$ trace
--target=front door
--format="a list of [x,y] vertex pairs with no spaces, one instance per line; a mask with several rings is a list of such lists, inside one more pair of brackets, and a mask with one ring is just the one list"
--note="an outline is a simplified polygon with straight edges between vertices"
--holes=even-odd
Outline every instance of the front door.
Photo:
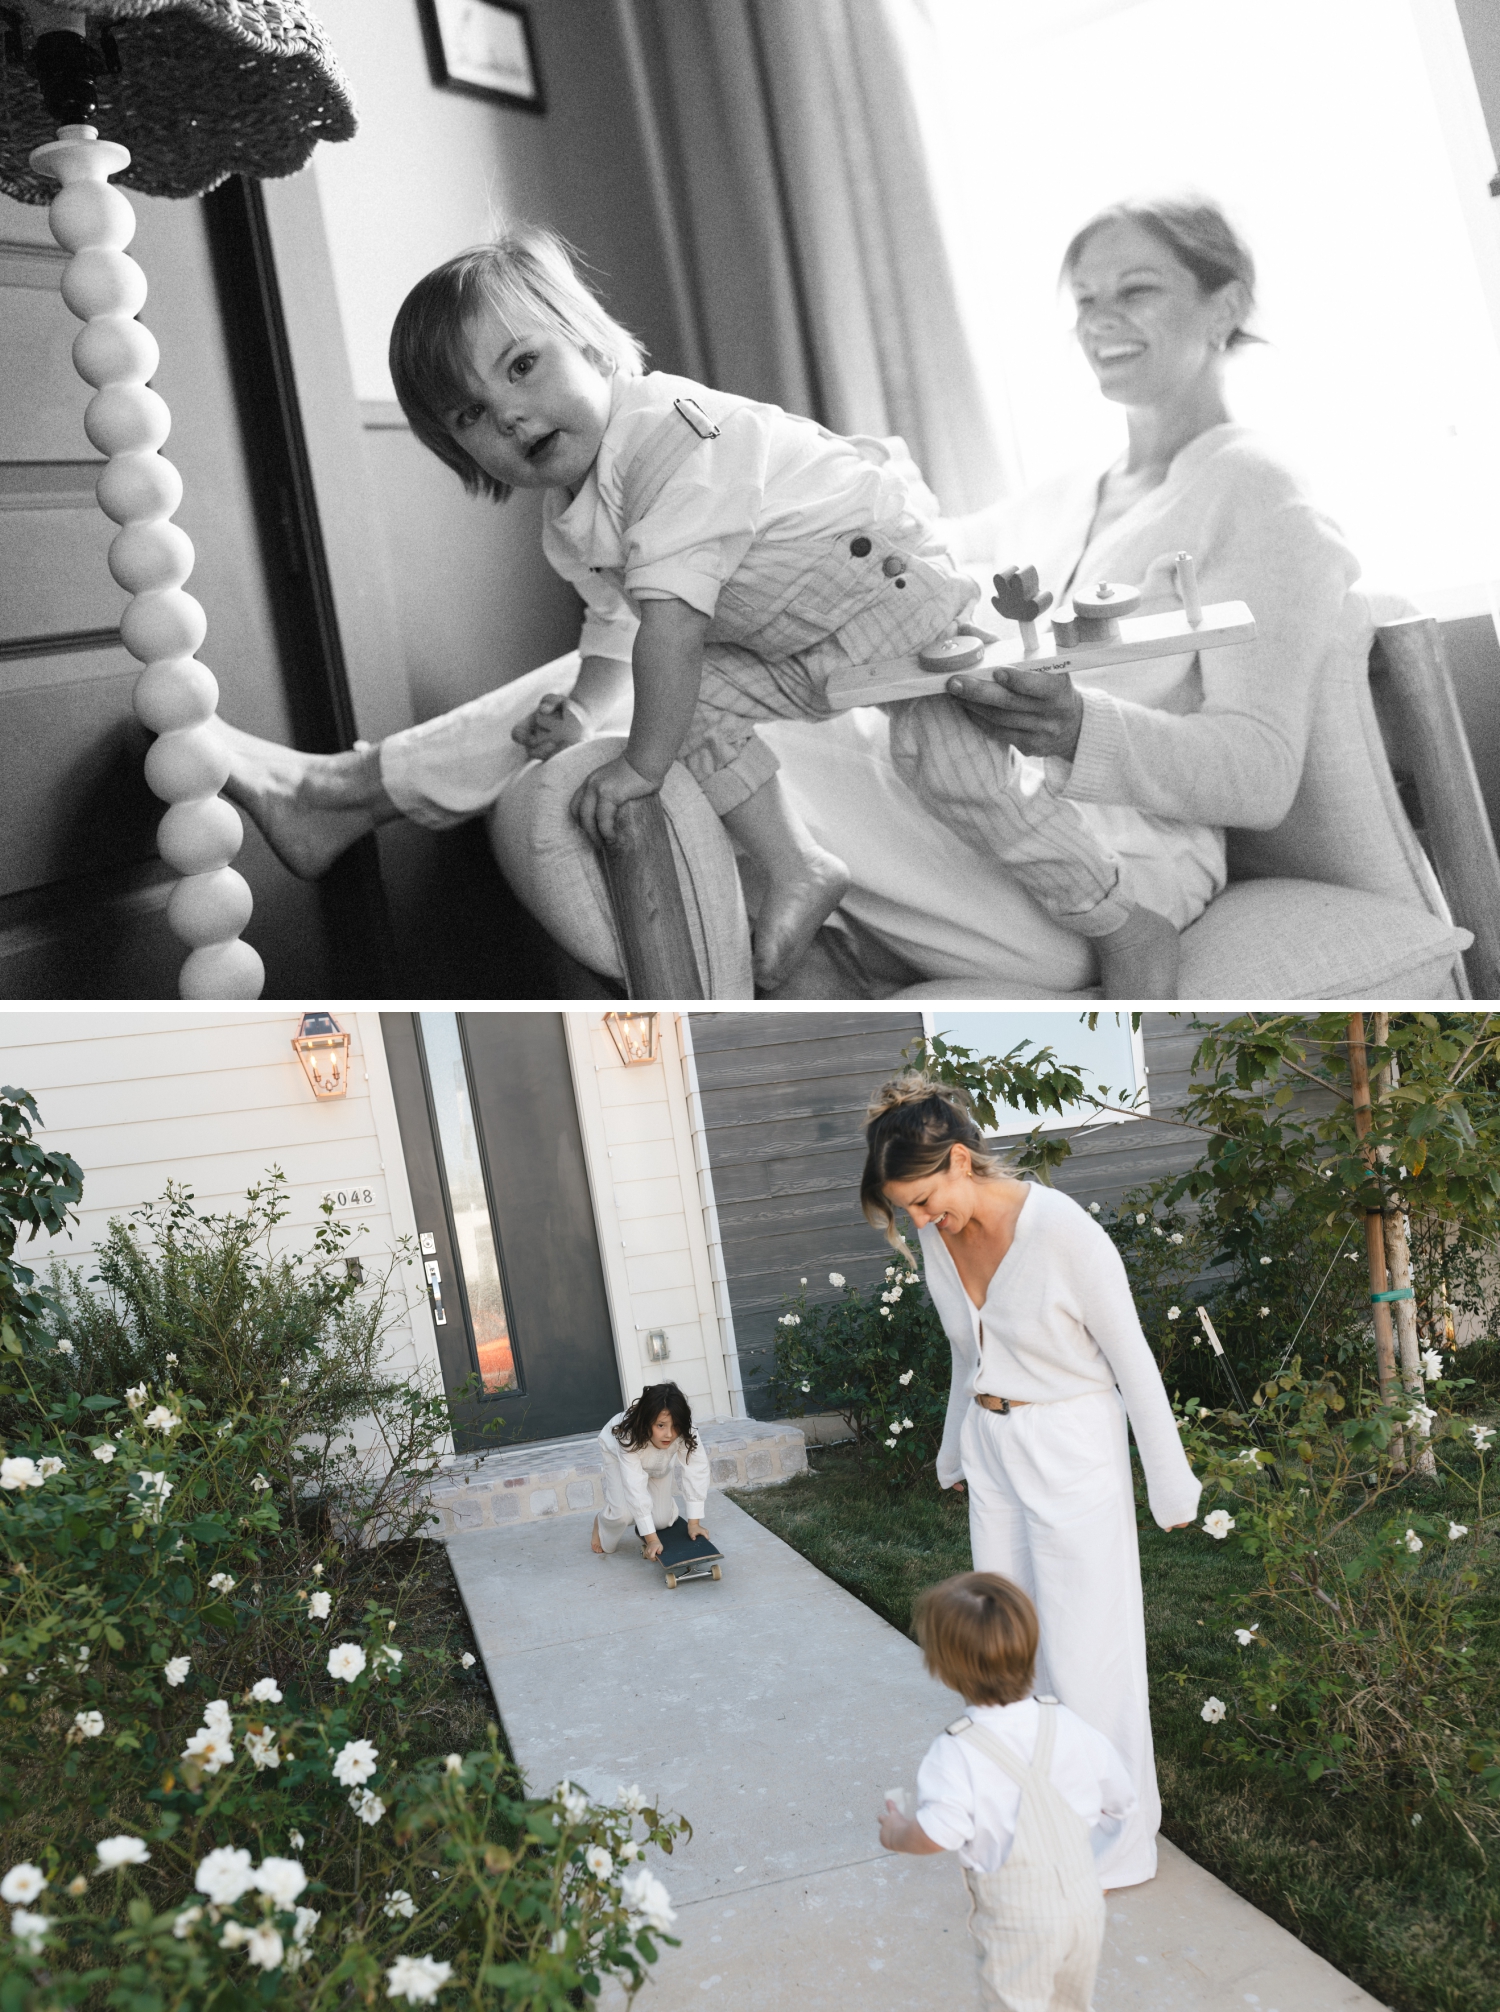
[[622,1406],[617,1362],[561,1016],[556,1014],[419,1012],[381,1016],[447,1393],[454,1407],[455,1443],[461,1451],[497,1450],[509,1444],[598,1430]]

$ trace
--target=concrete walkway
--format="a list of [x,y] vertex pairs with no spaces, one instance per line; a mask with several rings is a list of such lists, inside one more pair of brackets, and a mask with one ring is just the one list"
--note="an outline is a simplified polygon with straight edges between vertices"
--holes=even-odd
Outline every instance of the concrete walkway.
[[[564,1774],[603,1799],[633,1782],[694,1823],[693,1839],[659,1868],[676,1904],[682,1949],[663,1952],[641,2012],[767,2012],[783,2006],[802,2012],[931,2012],[979,2005],[965,1894],[954,1857],[895,1857],[879,1850],[875,1822],[887,1788],[911,1788],[929,1740],[956,1712],[954,1696],[927,1676],[913,1644],[717,1493],[705,1520],[726,1555],[722,1580],[665,1588],[661,1572],[632,1550],[601,1559],[590,1552],[588,1516],[568,1515],[451,1536],[448,1548],[513,1750],[534,1790],[545,1793]],[[1165,1842],[1156,1881],[1114,1895],[1094,2012],[1380,2012],[1375,2000]]]

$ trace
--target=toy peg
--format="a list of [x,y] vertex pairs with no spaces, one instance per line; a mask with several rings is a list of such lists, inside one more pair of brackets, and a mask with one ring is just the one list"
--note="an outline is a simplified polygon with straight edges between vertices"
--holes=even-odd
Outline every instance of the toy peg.
[[1191,555],[1184,550],[1176,555],[1175,565],[1178,591],[1188,623],[1193,628],[1200,626],[1203,620],[1203,611],[1197,582],[1195,565]]
[[1118,641],[1120,637],[1119,619],[1135,614],[1142,598],[1138,589],[1124,584],[1101,581],[1090,591],[1076,591],[1073,598],[1074,644],[1085,645]]
[[1037,655],[1040,647],[1035,623],[1037,619],[1053,602],[1052,593],[1045,591],[1038,594],[1039,579],[1035,567],[1012,568],[994,575],[995,594],[991,603],[1004,617],[1019,623],[1025,655]]

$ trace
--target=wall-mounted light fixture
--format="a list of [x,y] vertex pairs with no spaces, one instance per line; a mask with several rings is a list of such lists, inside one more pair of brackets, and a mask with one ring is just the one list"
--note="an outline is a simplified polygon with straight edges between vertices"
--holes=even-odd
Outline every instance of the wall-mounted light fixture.
[[640,1066],[656,1061],[659,1052],[658,1023],[659,1017],[656,1012],[610,1011],[602,1017],[625,1067]]
[[291,1042],[299,1058],[316,1099],[325,1100],[344,1096],[347,1091],[348,1063],[351,1036],[341,1029],[332,1015],[325,1012],[313,1012],[302,1015],[298,1033]]
[[670,1356],[670,1349],[667,1335],[664,1330],[658,1329],[647,1332],[647,1352],[649,1360],[656,1362],[668,1360]]

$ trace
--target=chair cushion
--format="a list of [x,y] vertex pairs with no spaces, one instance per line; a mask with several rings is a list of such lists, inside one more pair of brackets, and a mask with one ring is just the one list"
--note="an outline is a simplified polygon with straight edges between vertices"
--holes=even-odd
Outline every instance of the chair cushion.
[[[487,816],[492,848],[512,889],[547,931],[572,957],[592,971],[625,983],[625,966],[602,866],[571,813],[570,802],[589,774],[624,751],[625,740],[603,735],[525,769],[502,791]],[[661,793],[696,958],[708,998],[753,998],[749,929],[733,847],[720,821],[687,771],[674,764]]]
[[1454,968],[1457,955],[1472,942],[1471,934],[1410,903],[1399,904],[1384,895],[1303,879],[1263,879],[1230,885],[1183,934],[1179,998],[1205,1000],[1354,999],[1387,993],[1406,998],[1461,997]]

